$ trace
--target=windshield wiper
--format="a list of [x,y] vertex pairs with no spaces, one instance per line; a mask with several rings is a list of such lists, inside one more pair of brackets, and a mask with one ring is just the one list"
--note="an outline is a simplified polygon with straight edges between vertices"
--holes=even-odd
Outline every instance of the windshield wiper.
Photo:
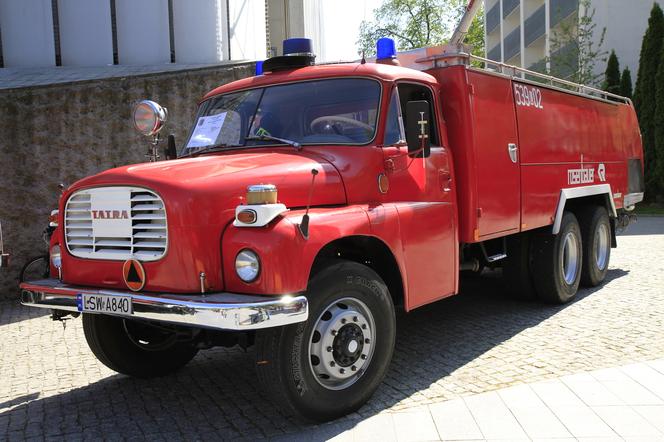
[[277,137],[269,135],[255,135],[253,136],[249,136],[245,137],[245,141],[253,141],[251,140],[260,141],[275,141],[295,147],[297,150],[301,150],[302,148],[301,144],[295,141],[290,140]]
[[238,145],[231,145],[223,143],[221,144],[217,144],[205,147],[201,149],[188,153],[184,155],[180,156],[180,158],[189,157],[204,153],[212,152],[225,149],[231,147],[242,147]]

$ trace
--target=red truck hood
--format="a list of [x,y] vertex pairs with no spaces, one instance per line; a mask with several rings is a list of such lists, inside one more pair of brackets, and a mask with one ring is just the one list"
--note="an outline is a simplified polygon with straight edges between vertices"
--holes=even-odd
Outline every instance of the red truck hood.
[[125,185],[150,188],[160,194],[165,202],[170,226],[183,226],[225,224],[233,217],[235,207],[244,201],[247,186],[255,184],[275,184],[278,189],[278,200],[289,208],[304,207],[307,203],[312,174],[311,170],[315,168],[319,173],[315,181],[312,202],[313,206],[346,204],[346,196],[341,176],[332,164],[315,155],[305,152],[253,151],[243,151],[152,163],[145,163],[111,169],[75,183],[71,190],[76,190],[85,187],[94,187],[112,185]]

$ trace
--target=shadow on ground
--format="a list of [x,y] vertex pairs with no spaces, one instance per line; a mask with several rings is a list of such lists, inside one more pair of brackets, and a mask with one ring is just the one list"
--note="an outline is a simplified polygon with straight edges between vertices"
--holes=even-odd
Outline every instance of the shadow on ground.
[[619,236],[628,236],[651,235],[664,235],[664,216],[648,216],[638,215],[636,221],[628,226],[623,232],[619,233]]
[[29,308],[30,307],[20,306],[18,294],[14,299],[10,298],[6,300],[0,300],[0,327],[6,325],[43,316],[49,315],[50,311],[45,309]]
[[[12,408],[0,414],[0,429],[8,429],[8,434],[31,436],[65,438],[76,435],[88,438],[175,438],[198,439],[282,437],[289,440],[297,432],[305,439],[308,432],[317,429],[316,438],[332,437],[355,426],[358,421],[390,407],[446,377],[459,368],[506,340],[560,312],[571,305],[553,306],[513,301],[503,295],[496,295],[495,271],[486,277],[463,280],[461,294],[419,309],[399,317],[395,358],[386,379],[369,403],[357,413],[328,424],[316,427],[287,416],[275,405],[268,400],[257,386],[251,350],[246,354],[238,349],[216,349],[199,353],[193,362],[176,374],[153,380],[139,380],[120,375],[114,375],[80,388],[41,399],[29,395],[0,405]],[[611,269],[606,282],[628,275],[624,270]],[[599,288],[581,290],[575,302],[594,295]],[[25,414],[28,418],[27,432],[18,422],[25,422]]]

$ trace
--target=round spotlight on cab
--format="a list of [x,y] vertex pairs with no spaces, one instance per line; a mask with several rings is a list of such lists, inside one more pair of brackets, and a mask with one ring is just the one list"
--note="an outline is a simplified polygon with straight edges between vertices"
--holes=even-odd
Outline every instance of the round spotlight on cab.
[[148,136],[156,135],[162,128],[167,119],[168,114],[167,109],[155,102],[150,100],[143,100],[136,104],[133,109],[133,124],[137,131],[143,135]]
[[235,261],[235,265],[236,273],[241,280],[248,283],[254,281],[258,276],[260,272],[260,261],[256,253],[248,249],[244,249],[237,254]]

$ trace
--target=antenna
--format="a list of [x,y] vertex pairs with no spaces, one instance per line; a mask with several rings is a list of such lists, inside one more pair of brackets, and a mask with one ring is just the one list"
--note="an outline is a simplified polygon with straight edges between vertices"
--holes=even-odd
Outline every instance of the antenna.
[[308,213],[310,208],[313,192],[314,184],[315,179],[318,173],[317,169],[311,169],[312,178],[308,198],[305,214],[303,215],[302,220],[298,227],[304,239],[307,240],[309,237],[309,217]]

